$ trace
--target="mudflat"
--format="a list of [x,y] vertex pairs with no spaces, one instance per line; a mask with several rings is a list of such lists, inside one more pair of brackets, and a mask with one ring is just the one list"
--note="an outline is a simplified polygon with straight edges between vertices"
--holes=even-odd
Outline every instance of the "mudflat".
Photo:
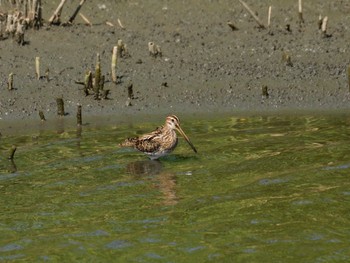
[[[349,78],[350,55],[350,1],[326,1],[320,0],[306,1],[303,5],[303,24],[298,17],[298,1],[245,1],[267,28],[261,28],[239,1],[217,0],[193,1],[136,1],[87,1],[80,11],[93,25],[87,25],[79,15],[70,26],[50,26],[47,22],[60,1],[52,1],[42,1],[44,25],[40,30],[29,29],[25,32],[24,45],[19,45],[10,39],[0,41],[0,72],[1,76],[0,97],[0,118],[4,120],[39,119],[39,110],[49,119],[57,116],[56,98],[63,98],[66,115],[75,116],[78,104],[82,105],[83,114],[90,116],[135,116],[144,114],[246,112],[274,112],[306,110],[311,111],[348,111],[350,107]],[[94,74],[97,54],[100,56],[102,73],[105,77],[104,89],[109,91],[107,98],[95,99],[93,95],[86,96],[82,85],[76,82],[83,82],[86,72],[91,70]],[[111,82],[111,60],[113,47],[117,45],[118,40],[122,40],[127,49],[127,55],[118,59],[116,68],[118,83]],[[80,1],[68,1],[63,9],[61,21],[67,21]],[[43,77],[48,70],[48,78],[37,79],[35,72],[35,57],[40,57],[40,71]],[[157,56],[150,55],[148,45],[150,41],[159,46],[162,54]],[[328,16],[327,31],[322,33],[319,27],[319,19]],[[13,91],[7,88],[8,75],[13,73]],[[132,84],[133,98],[128,100],[128,87]],[[271,5],[271,22],[267,27],[268,9]],[[8,7],[2,4],[0,10],[4,12]],[[228,22],[236,28],[229,27]]]

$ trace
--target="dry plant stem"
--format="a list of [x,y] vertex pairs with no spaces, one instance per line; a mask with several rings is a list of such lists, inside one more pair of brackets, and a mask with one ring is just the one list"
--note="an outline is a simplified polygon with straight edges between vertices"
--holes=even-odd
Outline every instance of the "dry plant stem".
[[41,120],[42,121],[46,121],[43,111],[39,111],[39,116]]
[[108,98],[108,97],[110,90],[103,90],[102,95],[102,99],[107,100]]
[[272,8],[270,5],[268,11],[268,16],[267,27],[270,27],[271,17]]
[[97,59],[95,69],[95,76],[94,87],[95,99],[98,99],[100,87],[101,79],[101,69],[100,60],[100,56],[101,55],[97,54]]
[[46,69],[45,73],[45,77],[48,83],[50,81],[49,74],[49,69]]
[[116,72],[117,60],[118,46],[114,46],[113,49],[112,56],[111,69],[112,81],[115,83],[117,83],[117,76]]
[[122,24],[119,18],[118,17],[117,21],[119,25],[122,29],[126,29],[125,28]]
[[17,21],[17,26],[15,34],[15,41],[20,45],[24,45],[24,21],[21,21],[21,19]]
[[92,73],[93,72],[89,71],[85,74],[84,85],[84,90],[85,96],[88,96],[89,94],[89,90],[92,90],[93,88],[93,82]]
[[34,17],[32,22],[35,29],[39,29],[42,25],[42,7],[41,0],[33,0],[32,11],[34,13]]
[[286,63],[286,65],[292,67],[293,65],[292,61],[291,63],[291,59],[290,55],[284,52],[282,55],[282,61]]
[[268,98],[269,94],[268,92],[268,88],[265,84],[262,88],[262,95],[264,98]]
[[161,49],[159,45],[155,45],[155,43],[153,42],[149,42],[148,45],[148,49],[151,56],[155,57],[160,56],[161,58],[162,54]]
[[60,18],[62,11],[64,5],[67,0],[61,0],[60,4],[58,6],[53,14],[49,20],[49,24],[53,24],[58,25],[61,23]]
[[117,47],[118,47],[117,51],[117,55],[118,57],[122,57],[125,52],[125,46],[122,40],[120,38],[117,43]]
[[318,25],[318,29],[321,30],[322,29],[322,25],[323,21],[321,14],[319,16]]
[[64,103],[62,98],[58,98],[56,99],[57,107],[58,111],[57,112],[58,116],[63,116],[65,115],[64,108]]
[[73,14],[69,19],[68,21],[69,23],[73,23],[74,20],[76,16],[79,12],[81,8],[85,2],[87,0],[81,0],[80,3]]
[[133,89],[133,85],[131,82],[128,86],[128,99],[134,99]]
[[244,1],[240,0],[239,1],[245,8],[250,14],[254,19],[256,21],[260,28],[265,28],[265,26],[255,14],[252,10]]
[[328,18],[329,17],[325,16],[322,21],[321,30],[323,35],[326,36],[327,32],[327,28]]
[[14,159],[14,155],[17,149],[18,148],[14,145],[13,144],[10,150],[10,153],[8,158],[9,160],[13,160]]
[[36,77],[38,81],[40,78],[40,57],[36,57],[35,60]]
[[227,21],[227,25],[232,29],[232,31],[238,30],[238,28],[233,24],[234,23],[230,21],[228,23]]
[[82,124],[82,106],[80,105],[78,105],[77,110],[77,125],[81,126]]
[[298,0],[298,8],[299,20],[300,24],[304,23],[303,15],[302,4],[302,0]]
[[92,23],[85,17],[87,16],[85,16],[81,13],[79,13],[79,16],[84,20],[86,25],[91,26],[92,26]]
[[10,73],[8,79],[8,84],[7,82],[8,86],[8,90],[13,90],[13,77],[14,73]]

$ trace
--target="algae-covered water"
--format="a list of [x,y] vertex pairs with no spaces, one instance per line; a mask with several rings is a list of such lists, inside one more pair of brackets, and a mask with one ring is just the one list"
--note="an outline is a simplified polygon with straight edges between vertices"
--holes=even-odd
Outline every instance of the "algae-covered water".
[[[97,128],[87,125],[77,128],[38,129],[24,135],[3,133],[0,139],[0,261],[123,262],[297,262],[348,262],[350,258],[350,163],[349,130],[350,116],[344,115],[327,117],[315,116],[231,117],[192,119],[182,119],[182,126],[200,153],[195,154],[182,138],[174,152],[160,161],[150,161],[143,154],[127,149],[121,149],[116,145],[126,137],[150,131],[164,121],[160,117],[157,121],[115,125],[110,124]],[[14,162],[7,160],[8,151],[14,143],[17,147]]]

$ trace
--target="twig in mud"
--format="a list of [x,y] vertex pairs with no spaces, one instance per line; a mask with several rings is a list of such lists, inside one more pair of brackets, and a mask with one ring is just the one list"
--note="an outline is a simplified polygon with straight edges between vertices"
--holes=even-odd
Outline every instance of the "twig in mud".
[[16,30],[14,37],[16,42],[20,45],[24,45],[25,41],[24,40],[24,35],[25,29],[24,31],[25,25],[25,21],[21,19],[17,21],[17,25]]
[[99,95],[101,80],[101,69],[100,56],[98,52],[97,54],[95,70],[95,77],[93,85],[93,89],[95,94],[95,99],[99,99]]
[[272,6],[269,6],[268,10],[268,14],[267,27],[270,27],[271,17],[272,10]]
[[76,118],[77,116],[77,125],[80,126],[82,125],[82,106],[79,104],[78,103],[77,109],[77,113]]
[[290,55],[285,52],[283,52],[282,57],[282,61],[286,63],[287,66],[293,67],[293,62],[292,64]]
[[114,24],[108,21],[106,21],[106,25],[111,26],[109,27],[114,27]]
[[64,116],[65,114],[64,109],[64,105],[63,98],[56,98],[57,108],[57,112],[58,116]]
[[117,52],[117,56],[121,58],[121,57],[125,57],[128,56],[128,52],[126,44],[120,39],[119,39],[117,43],[118,48]]
[[108,96],[110,92],[110,90],[103,90],[102,93],[102,99],[104,100],[108,100]]
[[322,20],[321,30],[322,36],[322,37],[327,38],[332,36],[331,34],[327,34],[327,30],[328,16],[325,16]]
[[114,46],[113,49],[112,56],[111,69],[112,81],[115,83],[117,83],[117,76],[116,72],[117,60],[118,46]]
[[127,106],[132,106],[131,100],[134,99],[133,88],[133,84],[131,83],[127,86],[128,92],[128,97],[125,104]]
[[234,22],[228,21],[227,24],[231,29],[233,31],[238,30],[238,28],[232,23]]
[[69,18],[68,23],[72,24],[76,16],[79,12],[86,0],[81,0],[78,6],[71,17]]
[[8,77],[8,83],[7,81],[8,90],[13,90],[13,77],[14,73],[11,72]]
[[81,13],[79,13],[79,16],[84,20],[86,25],[91,26],[92,26],[92,23],[88,20],[86,16],[85,16]]
[[127,88],[128,90],[128,98],[130,99],[134,99],[133,89],[133,85],[134,84],[130,83]]
[[323,21],[321,14],[319,16],[318,25],[318,29],[321,30],[322,29],[322,25]]
[[9,160],[13,160],[14,159],[14,155],[17,149],[18,148],[14,145],[12,145],[10,151],[9,157],[8,158]]
[[300,25],[304,23],[303,15],[302,4],[302,0],[298,0],[298,9],[299,23]]
[[40,57],[36,57],[35,59],[35,63],[36,75],[37,80],[39,80],[41,76],[40,73]]
[[46,121],[43,111],[39,111],[39,116],[41,120],[42,121]]
[[262,97],[264,98],[268,98],[269,96],[268,89],[267,85],[263,85],[265,86],[262,86]]
[[250,14],[254,19],[256,21],[260,28],[264,29],[265,27],[265,26],[255,14],[252,10],[244,1],[240,0],[239,1],[245,8]]
[[51,81],[50,80],[49,75],[49,68],[47,68],[45,72],[45,77],[47,82]]
[[49,22],[50,26],[51,24],[56,25],[60,25],[61,23],[60,19],[62,11],[64,5],[67,0],[61,0],[61,2],[60,3],[51,17],[48,22]]
[[122,24],[119,18],[118,17],[117,21],[119,25],[121,28],[122,29],[124,30],[125,28]]
[[89,95],[89,91],[93,89],[93,80],[92,73],[93,72],[89,71],[85,74],[84,84],[83,82],[84,86],[84,90],[85,96],[88,96]]
[[154,44],[156,43],[152,42],[149,42],[148,45],[149,54],[154,57],[160,56],[161,58],[162,54],[160,46]]

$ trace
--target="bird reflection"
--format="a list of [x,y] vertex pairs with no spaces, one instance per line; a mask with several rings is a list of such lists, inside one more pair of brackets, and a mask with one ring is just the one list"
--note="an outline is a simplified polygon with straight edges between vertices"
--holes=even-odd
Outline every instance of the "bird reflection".
[[167,205],[174,205],[178,203],[178,199],[176,195],[176,178],[174,174],[169,172],[163,171],[163,166],[161,162],[157,160],[145,160],[141,161],[130,162],[127,166],[127,171],[131,174],[137,176],[150,176],[146,178],[156,182],[157,187],[163,195],[163,199],[162,204]]
[[160,173],[163,167],[160,161],[154,160],[155,161],[149,160],[145,160],[143,161],[138,161],[132,162],[127,165],[127,171],[131,174],[140,176],[141,175],[156,175]]

